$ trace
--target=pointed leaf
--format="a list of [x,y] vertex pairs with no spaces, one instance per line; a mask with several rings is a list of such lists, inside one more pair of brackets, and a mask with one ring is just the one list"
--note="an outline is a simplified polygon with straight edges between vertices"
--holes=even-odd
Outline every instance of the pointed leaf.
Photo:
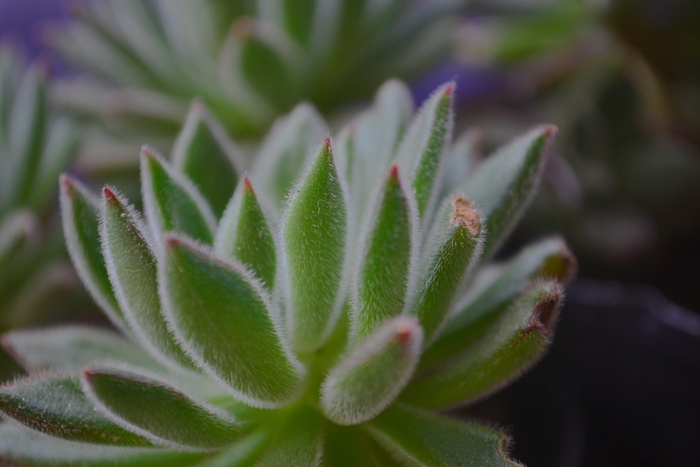
[[210,252],[184,238],[168,233],[161,272],[162,293],[171,324],[183,346],[208,375],[228,388],[233,396],[255,407],[271,407],[280,405],[299,394],[301,367],[280,338],[280,332],[270,316],[271,305],[266,292],[245,268],[235,262],[225,262],[212,256]]
[[468,293],[455,306],[456,311],[446,324],[440,336],[427,350],[421,360],[421,366],[430,365],[463,351],[481,335],[485,328],[492,324],[503,310],[507,308],[531,283],[533,279],[541,277],[555,278],[562,282],[566,282],[574,275],[576,268],[576,260],[562,239],[557,237],[543,240],[524,249],[517,256],[495,271],[487,269],[477,276]]
[[222,410],[196,400],[161,381],[126,370],[113,367],[93,366],[84,370],[82,380],[87,394],[118,424],[159,444],[169,444],[211,449],[222,446],[237,438],[241,427]]
[[232,199],[221,220],[215,243],[216,251],[238,260],[258,277],[269,290],[273,289],[276,271],[276,248],[273,236],[268,223],[257,199],[249,179],[245,177],[241,185]]
[[458,197],[451,202],[451,206],[446,204],[440,215],[441,220],[437,231],[429,242],[427,262],[418,294],[412,306],[412,311],[419,319],[425,330],[426,339],[429,343],[440,329],[448,315],[451,304],[460,286],[476,264],[481,254],[482,230],[479,216],[466,198]]
[[346,355],[329,373],[322,386],[321,393],[321,404],[326,416],[336,423],[346,425],[362,423],[374,417],[389,405],[408,382],[419,359],[423,338],[423,332],[415,317],[400,317],[387,322],[369,336]]
[[517,223],[539,186],[539,181],[545,164],[549,146],[557,130],[555,126],[541,126],[521,136],[485,160],[468,180],[464,186],[465,195],[475,204],[486,221],[487,238],[485,244],[485,256],[496,249]]
[[197,189],[186,179],[173,171],[161,158],[144,148],[142,152],[141,165],[141,179],[143,194],[145,214],[155,241],[160,244],[162,234],[167,231],[178,230],[211,245],[216,225],[216,220],[211,209]]
[[122,467],[127,465],[131,467],[184,467],[193,465],[199,460],[204,457],[204,453],[148,447],[133,447],[100,446],[94,444],[62,440],[28,430],[9,423],[2,423],[0,427],[0,461],[8,462],[12,465],[49,465],[53,467]]
[[17,330],[4,334],[1,339],[2,347],[25,369],[29,372],[44,370],[51,370],[67,372],[80,370],[87,364],[97,360],[115,360],[129,363],[144,368],[155,369],[161,367],[149,354],[112,332],[86,327],[71,326],[67,327],[42,330]]
[[439,190],[438,184],[445,151],[451,136],[453,121],[452,101],[455,83],[447,83],[434,92],[421,108],[404,138],[398,150],[397,159],[404,171],[411,174],[410,179],[416,197],[419,213],[423,216],[430,209]]
[[121,330],[128,333],[130,328],[113,292],[106,267],[99,236],[99,201],[92,196],[87,189],[78,182],[67,175],[62,175],[60,181],[60,199],[64,233],[68,250],[80,278],[95,301],[115,325]]
[[314,107],[308,104],[300,104],[287,116],[277,120],[263,143],[257,157],[252,177],[260,193],[264,193],[270,197],[269,201],[280,207],[297,177],[302,171],[309,156],[313,156],[313,151],[327,134],[328,129],[325,123]]
[[508,439],[503,433],[481,426],[444,417],[420,410],[397,404],[388,409],[378,417],[368,423],[367,430],[378,442],[388,450],[404,465],[420,467],[436,467],[466,465],[496,467],[516,467],[520,465],[509,459],[507,451]]
[[462,354],[434,369],[427,369],[418,374],[402,395],[403,400],[419,406],[437,409],[444,409],[464,404],[492,393],[527,370],[541,355],[549,342],[561,295],[561,289],[556,281],[536,283],[524,293]]
[[396,164],[392,169],[369,225],[369,229],[360,244],[364,248],[360,261],[352,320],[352,332],[356,339],[362,339],[387,318],[399,315],[403,310],[409,285],[410,265],[415,260],[414,255],[417,214],[402,186]]
[[345,195],[335,167],[328,138],[290,200],[284,219],[283,239],[289,282],[289,305],[287,321],[293,346],[297,351],[306,352],[315,350],[324,344],[337,320],[342,304],[338,297],[343,275],[347,226]]
[[46,109],[45,68],[43,64],[37,62],[25,75],[17,91],[10,117],[8,132],[10,136],[8,154],[10,158],[7,162],[11,169],[4,180],[7,185],[6,197],[4,206],[0,206],[0,210],[23,203],[29,197],[33,179],[40,164],[44,140],[44,134],[46,123]]
[[11,212],[5,216],[0,224],[0,268],[4,268],[15,256],[25,243],[36,231],[39,227],[39,221],[31,211],[23,208]]
[[117,425],[95,410],[82,392],[78,378],[54,376],[37,379],[29,379],[15,382],[0,389],[0,411],[9,417],[35,430],[63,439],[101,444],[128,446],[147,446],[152,445],[147,439]]
[[172,365],[172,361],[191,369],[191,363],[171,336],[161,312],[161,305],[158,293],[157,270],[156,258],[140,226],[141,222],[134,209],[109,188],[103,188],[103,209],[100,235],[110,279],[120,306],[131,328],[138,337],[140,344],[148,348],[150,353],[159,357],[164,362]]
[[174,145],[172,157],[174,167],[185,175],[196,185],[211,207],[216,217],[221,216],[235,189],[241,172],[240,151],[228,137],[225,131],[208,112],[200,101],[195,101],[191,106],[186,118],[185,123]]

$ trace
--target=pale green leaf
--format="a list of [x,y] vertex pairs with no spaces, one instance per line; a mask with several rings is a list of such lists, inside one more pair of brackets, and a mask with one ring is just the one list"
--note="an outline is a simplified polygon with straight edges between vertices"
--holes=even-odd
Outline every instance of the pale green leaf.
[[127,202],[109,188],[103,188],[103,208],[100,235],[109,276],[120,306],[133,332],[139,339],[139,343],[166,363],[176,362],[185,367],[191,367],[191,363],[178,346],[167,327],[161,312],[161,305],[158,293],[157,270],[157,262],[153,251],[145,236],[137,213]]
[[195,400],[181,391],[158,379],[113,366],[93,365],[83,371],[82,381],[89,397],[111,418],[118,424],[159,444],[210,449],[225,445],[239,436],[241,428],[226,412],[203,402]]
[[189,110],[183,128],[174,144],[172,159],[174,167],[190,179],[206,199],[217,217],[222,214],[237,185],[242,166],[240,151],[228,137],[225,131],[210,114],[200,101],[194,101]]
[[437,467],[454,466],[477,467],[514,467],[520,465],[508,458],[508,437],[502,433],[482,426],[456,420],[402,405],[396,404],[367,424],[367,431],[403,465],[419,467]]
[[209,244],[213,243],[214,232],[216,227],[216,219],[211,209],[203,197],[192,183],[180,174],[174,171],[166,162],[145,147],[142,151],[141,164],[141,179],[144,203],[144,211],[155,242],[160,246],[162,234],[171,230],[176,230],[187,234],[196,239]]
[[292,344],[297,351],[306,352],[315,350],[324,344],[337,320],[342,304],[339,298],[342,283],[345,252],[347,221],[345,194],[337,173],[330,146],[330,140],[326,140],[305,176],[291,197],[285,215],[283,233],[283,239],[289,283],[289,300],[287,321]]
[[353,336],[357,339],[361,339],[387,318],[399,315],[403,311],[407,294],[410,286],[410,266],[415,259],[416,237],[417,231],[415,207],[405,190],[399,177],[398,166],[394,165],[391,171],[376,205],[366,233],[360,243],[363,248],[360,258],[351,324]]
[[334,422],[343,425],[350,425],[364,422],[374,417],[388,406],[408,382],[419,359],[423,341],[423,331],[414,317],[404,316],[386,322],[363,341],[350,350],[329,373],[322,385],[321,394],[321,404],[326,416]]
[[105,446],[59,439],[31,431],[9,423],[1,423],[0,428],[0,461],[10,463],[9,465],[67,467],[185,467],[193,465],[204,457],[204,453],[148,447],[127,447]]
[[468,403],[496,391],[530,367],[541,355],[549,342],[557,312],[561,293],[560,285],[555,281],[537,282],[525,292],[498,316],[497,320],[483,332],[479,338],[462,353],[436,367],[423,370],[417,374],[402,395],[402,400],[424,407],[435,409],[444,409]]
[[186,351],[209,376],[223,384],[233,396],[256,407],[268,407],[279,406],[297,395],[300,389],[301,367],[280,337],[280,331],[271,317],[271,304],[267,293],[245,268],[233,260],[227,261],[215,258],[211,251],[173,234],[167,234],[161,272],[162,294],[172,327]]
[[62,439],[100,444],[107,444],[125,446],[150,446],[151,444],[147,439],[117,425],[95,410],[93,406],[84,395],[77,377],[67,376],[48,376],[17,381],[0,388],[0,412],[30,428]]
[[555,126],[540,126],[521,136],[486,159],[469,178],[463,187],[466,197],[472,201],[486,220],[485,224],[487,235],[484,254],[488,254],[497,248],[519,220],[539,186],[539,182],[547,159],[548,149],[557,130]]
[[258,201],[249,179],[245,177],[231,200],[221,220],[215,241],[215,248],[217,252],[236,259],[253,272],[269,290],[273,289],[277,265],[277,257],[275,242],[268,222]]
[[115,325],[124,332],[129,332],[128,324],[115,296],[109,278],[103,254],[99,236],[99,201],[79,182],[64,174],[60,180],[60,199],[64,234],[66,238],[67,247],[74,265],[80,278],[95,301]]
[[11,212],[5,216],[0,225],[0,268],[5,268],[26,243],[27,239],[31,237],[35,233],[39,226],[39,222],[35,215],[28,209],[20,209]]

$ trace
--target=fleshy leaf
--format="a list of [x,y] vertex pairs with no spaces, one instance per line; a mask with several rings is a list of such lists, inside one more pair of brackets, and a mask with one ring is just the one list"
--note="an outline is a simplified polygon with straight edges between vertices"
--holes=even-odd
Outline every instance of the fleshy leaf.
[[534,129],[516,139],[486,159],[464,185],[464,193],[475,205],[486,220],[486,228],[485,255],[498,248],[503,240],[517,223],[537,189],[550,144],[557,130],[556,126],[543,126]]
[[448,418],[399,404],[395,404],[373,420],[367,424],[367,431],[403,465],[422,467],[436,467],[466,465],[497,467],[515,467],[519,465],[507,457],[508,438],[503,433],[481,426]]
[[347,224],[345,195],[335,167],[329,140],[325,141],[307,173],[290,199],[284,219],[283,241],[289,280],[289,301],[287,321],[292,344],[296,351],[305,352],[316,350],[326,341],[337,319],[342,303],[338,298],[343,276]]
[[202,467],[246,467],[252,465],[259,467],[294,466],[318,466],[322,455],[323,421],[319,414],[308,408],[300,408],[292,412],[284,414],[242,439],[201,466]]
[[172,153],[173,166],[183,173],[195,184],[206,199],[217,217],[222,214],[237,184],[241,172],[240,151],[228,137],[224,129],[213,119],[200,101],[195,101],[191,106],[186,118],[184,126],[175,143]]
[[162,294],[171,324],[184,348],[209,376],[223,384],[237,398],[256,407],[277,407],[299,393],[301,368],[280,338],[280,334],[271,316],[271,306],[268,295],[247,270],[235,261],[225,262],[214,257],[211,252],[179,236],[167,234],[161,273]]
[[449,145],[453,122],[452,100],[455,84],[451,82],[444,85],[436,90],[420,109],[399,147],[397,159],[404,172],[410,174],[409,178],[416,197],[418,210],[421,216],[429,212],[439,190],[438,182],[444,157],[445,148]]
[[100,235],[103,247],[103,251],[112,285],[120,305],[133,331],[139,338],[141,345],[148,347],[152,354],[158,355],[166,363],[174,361],[186,367],[191,367],[191,363],[174,340],[161,313],[161,305],[158,293],[157,270],[156,259],[142,229],[136,211],[110,189],[106,187],[103,191],[103,210]]
[[256,164],[253,178],[260,193],[264,193],[271,198],[268,200],[279,208],[292,187],[294,182],[303,169],[305,164],[321,140],[327,136],[327,126],[314,107],[308,104],[299,104],[289,115],[278,120],[263,143],[256,159]]
[[9,159],[4,162],[9,165],[12,177],[4,176],[4,181],[7,185],[5,196],[5,205],[0,207],[0,211],[19,204],[25,202],[29,196],[32,188],[32,181],[40,164],[44,140],[43,136],[46,124],[46,111],[45,68],[41,63],[37,63],[25,75],[17,91],[12,110],[9,117],[8,134],[12,136],[9,142],[8,155]]
[[67,175],[62,175],[60,181],[60,199],[64,233],[68,250],[80,278],[93,298],[110,319],[119,329],[128,333],[129,329],[127,322],[114,294],[105,263],[99,236],[99,200],[92,196],[85,187]]
[[321,404],[326,416],[334,422],[343,425],[350,425],[364,422],[372,418],[386,408],[400,392],[409,380],[418,361],[423,340],[423,332],[415,317],[404,316],[388,321],[349,352],[329,373],[322,386],[321,393]]
[[11,212],[3,218],[0,227],[0,268],[4,268],[16,256],[14,256],[39,227],[39,221],[34,214],[28,209],[23,208]]
[[377,205],[364,240],[360,243],[364,248],[360,261],[352,319],[352,331],[356,339],[361,339],[387,318],[399,315],[403,310],[409,286],[411,261],[415,261],[414,255],[417,215],[413,212],[414,208],[402,186],[399,176],[397,166],[393,166]]
[[147,439],[117,425],[95,410],[82,392],[78,378],[65,376],[52,376],[18,381],[0,388],[0,412],[33,429],[62,439],[100,444],[128,446],[150,446],[151,444]]
[[170,168],[167,163],[144,147],[142,151],[141,166],[141,179],[143,194],[145,214],[155,241],[159,244],[163,233],[172,230],[177,230],[187,234],[196,239],[209,244],[213,243],[213,238],[216,225],[216,221],[213,213],[201,194],[190,182]]
[[115,367],[93,366],[84,370],[82,380],[87,393],[105,412],[119,424],[154,441],[158,444],[170,444],[208,449],[224,446],[239,436],[240,426],[222,410],[193,399],[189,396],[161,381]]
[[474,209],[469,201],[462,197],[456,197],[449,205],[445,205],[438,217],[437,229],[428,243],[426,263],[423,275],[420,279],[421,286],[412,306],[412,311],[419,319],[425,330],[426,342],[430,342],[447,317],[452,302],[465,278],[471,271],[480,257],[482,236],[482,228],[478,213]]
[[27,430],[19,426],[3,422],[0,426],[0,461],[10,462],[10,465],[49,465],[53,467],[121,467],[125,466],[134,467],[185,467],[193,465],[203,457],[204,453],[148,447],[130,447],[102,446],[93,444],[63,440]]
[[554,281],[537,283],[524,293],[506,310],[501,314],[496,322],[482,333],[476,341],[460,355],[433,369],[427,369],[417,374],[402,395],[402,400],[419,406],[436,409],[444,409],[464,404],[492,393],[518,376],[532,365],[539,357],[549,342],[551,332],[557,313],[561,292],[559,284]]
[[253,272],[269,290],[273,289],[276,271],[276,248],[273,236],[266,218],[261,208],[249,179],[245,177],[232,199],[221,220],[215,243],[215,248],[217,252],[236,259]]
[[361,426],[339,426],[328,422],[325,428],[324,446],[324,462],[334,467],[354,467],[358,466],[369,467],[400,467],[399,463],[392,459],[390,455],[380,447],[362,430]]
[[554,278],[563,282],[567,281],[574,275],[577,262],[561,238],[549,238],[541,241],[526,248],[502,267],[495,267],[496,271],[487,268],[476,277],[468,293],[455,306],[456,311],[447,323],[438,339],[428,348],[421,360],[421,366],[429,365],[461,352],[477,339],[484,329],[496,320],[500,312],[528,287],[533,279],[540,277]]
[[112,332],[104,331],[94,328],[73,326],[43,330],[17,330],[4,334],[1,339],[2,345],[28,372],[43,370],[66,371],[77,371],[89,363],[98,360],[116,360],[132,364],[144,368],[157,368],[161,365],[144,351]]

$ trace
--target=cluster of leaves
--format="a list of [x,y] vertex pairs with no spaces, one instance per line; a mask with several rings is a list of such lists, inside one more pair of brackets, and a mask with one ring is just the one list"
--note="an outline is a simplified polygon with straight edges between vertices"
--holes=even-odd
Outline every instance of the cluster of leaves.
[[531,246],[506,263],[483,266],[516,223],[537,187],[554,127],[532,129],[478,165],[470,163],[469,139],[452,140],[454,84],[441,86],[416,115],[404,85],[391,81],[379,91],[373,107],[324,144],[325,126],[311,106],[303,105],[277,124],[262,147],[249,177],[240,177],[242,166],[236,147],[200,103],[192,107],[169,164],[149,149],[142,150],[141,171],[145,219],[113,188],[105,187],[99,200],[73,178],[63,176],[61,200],[65,232],[73,261],[92,296],[126,337],[85,327],[10,332],[2,342],[30,374],[0,389],[0,408],[10,421],[0,426],[0,457],[10,461],[43,465],[410,465],[515,465],[507,456],[507,436],[495,430],[431,413],[481,399],[517,376],[536,360],[550,340],[563,282],[571,276],[576,265],[561,239],[549,239]]
[[[330,0],[253,0],[232,2],[217,0],[194,2],[183,0],[113,0],[80,2],[75,7],[72,22],[52,34],[51,41],[65,57],[90,73],[93,79],[67,81],[56,92],[59,101],[93,121],[102,120],[107,126],[90,152],[114,155],[127,150],[130,161],[143,141],[168,149],[190,102],[195,97],[202,99],[232,136],[239,138],[258,138],[265,133],[274,119],[302,101],[310,101],[323,112],[334,110],[349,102],[368,97],[388,78],[409,76],[423,69],[444,55],[455,18],[454,11],[464,0]],[[86,151],[94,164],[99,160]]]
[[37,63],[24,74],[20,58],[10,48],[2,47],[0,51],[0,328],[25,324],[37,316],[37,312],[51,294],[62,288],[71,267],[56,255],[63,250],[59,231],[48,218],[48,212],[57,192],[57,177],[65,168],[77,145],[76,127],[69,120],[55,117],[49,112],[46,101],[45,72],[41,63]]

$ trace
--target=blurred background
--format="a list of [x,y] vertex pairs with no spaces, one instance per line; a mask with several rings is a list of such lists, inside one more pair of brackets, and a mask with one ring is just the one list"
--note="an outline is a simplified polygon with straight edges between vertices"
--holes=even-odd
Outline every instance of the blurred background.
[[[506,257],[534,238],[561,232],[579,259],[579,279],[571,285],[551,351],[536,368],[502,393],[464,413],[508,428],[515,439],[514,457],[531,466],[697,466],[696,444],[700,439],[700,234],[700,3],[696,0],[476,0],[451,3],[449,38],[424,61],[399,73],[409,79],[418,103],[439,84],[454,78],[458,82],[458,130],[471,129],[474,149],[485,156],[499,143],[538,123],[554,123],[561,128],[541,192],[503,253]],[[57,82],[50,95],[57,106],[79,119],[88,119],[92,110],[76,100],[76,93],[90,95],[84,79],[96,77],[101,86],[111,86],[109,78],[88,69],[61,32],[91,19],[78,4],[48,0],[0,0],[0,40],[24,50],[29,62],[38,59],[47,64],[50,77]],[[80,146],[74,171],[119,183],[130,176],[127,149],[105,138],[106,130],[123,129],[100,110],[107,123]],[[344,115],[373,93],[370,85],[334,103],[329,97],[321,107],[327,114]],[[148,122],[160,130],[157,141],[136,141],[167,145],[170,127],[150,114]],[[245,142],[254,140],[255,130],[247,133],[233,123],[229,130]],[[392,48],[397,57],[412,43],[405,41]],[[124,164],[103,163],[110,158],[126,157]],[[62,316],[85,318],[90,310]]]

